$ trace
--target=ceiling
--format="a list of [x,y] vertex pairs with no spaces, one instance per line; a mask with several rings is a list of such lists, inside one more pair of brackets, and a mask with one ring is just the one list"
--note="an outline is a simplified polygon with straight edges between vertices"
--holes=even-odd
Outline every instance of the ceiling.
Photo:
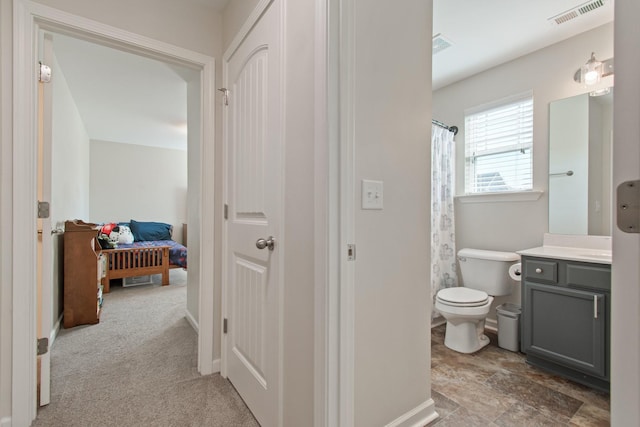
[[90,139],[97,140],[187,150],[187,80],[199,77],[197,72],[177,65],[172,65],[104,46],[58,34],[54,34],[54,52],[62,73],[66,80]]
[[[186,81],[195,77],[194,71],[62,35],[56,34],[54,38],[55,54],[91,139],[185,150],[187,146],[186,121]],[[437,89],[609,22],[613,20],[613,0],[592,0],[586,3],[581,0],[485,0],[481,1],[461,0],[434,0],[433,35],[440,34],[452,45],[433,56],[433,89]],[[602,2],[602,6],[560,25],[548,22],[550,18],[594,1]],[[231,0],[192,0],[221,12]],[[585,62],[590,53],[585,52]]]
[[[433,35],[441,34],[453,45],[433,55],[433,89],[435,90],[473,75],[612,21],[614,16],[613,9],[614,0],[485,0],[481,1],[459,0],[434,0],[433,25]],[[550,22],[549,18],[561,15],[583,5],[592,10],[566,22],[560,25]],[[585,52],[585,62],[589,57],[591,52]],[[597,8],[598,2],[603,4]]]

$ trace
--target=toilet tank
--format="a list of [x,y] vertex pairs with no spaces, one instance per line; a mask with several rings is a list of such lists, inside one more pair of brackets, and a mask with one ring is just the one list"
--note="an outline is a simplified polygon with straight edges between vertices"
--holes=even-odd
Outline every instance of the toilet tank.
[[462,275],[463,282],[463,286],[474,289],[481,290],[492,296],[502,296],[511,294],[511,286],[513,282],[508,273],[509,267],[516,262],[520,262],[520,256],[515,253],[465,248],[458,251],[458,259]]

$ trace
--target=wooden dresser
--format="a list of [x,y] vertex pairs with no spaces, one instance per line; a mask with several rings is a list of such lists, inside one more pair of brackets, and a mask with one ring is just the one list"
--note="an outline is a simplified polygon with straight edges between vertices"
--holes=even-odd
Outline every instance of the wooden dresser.
[[97,240],[99,228],[96,224],[86,223],[79,220],[65,221],[64,246],[64,310],[63,321],[64,327],[68,328],[84,324],[94,324],[99,322],[102,300],[102,290],[101,279],[105,274],[106,267],[105,258],[100,252],[100,246]]

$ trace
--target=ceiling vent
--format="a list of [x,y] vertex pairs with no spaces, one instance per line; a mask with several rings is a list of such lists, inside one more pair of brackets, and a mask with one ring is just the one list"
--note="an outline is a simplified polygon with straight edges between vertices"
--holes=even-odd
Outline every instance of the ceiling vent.
[[447,39],[440,33],[437,34],[432,37],[432,55],[435,55],[440,52],[452,46],[453,44],[452,42]]
[[567,11],[563,12],[548,19],[548,21],[557,25],[563,24],[568,22],[585,14],[593,11],[605,5],[605,0],[596,0],[594,1],[590,1],[579,5]]

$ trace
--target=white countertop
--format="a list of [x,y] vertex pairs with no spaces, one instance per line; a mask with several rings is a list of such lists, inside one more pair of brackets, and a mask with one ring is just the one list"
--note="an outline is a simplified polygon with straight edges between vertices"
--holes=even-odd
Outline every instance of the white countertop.
[[543,246],[519,251],[515,251],[520,255],[559,259],[583,262],[588,262],[606,264],[612,264],[611,237],[607,236],[566,235],[545,233],[543,237]]
[[542,246],[534,248],[516,251],[519,255],[568,260],[582,262],[588,262],[606,264],[611,264],[612,260],[612,254],[611,250],[574,247],[554,246]]

